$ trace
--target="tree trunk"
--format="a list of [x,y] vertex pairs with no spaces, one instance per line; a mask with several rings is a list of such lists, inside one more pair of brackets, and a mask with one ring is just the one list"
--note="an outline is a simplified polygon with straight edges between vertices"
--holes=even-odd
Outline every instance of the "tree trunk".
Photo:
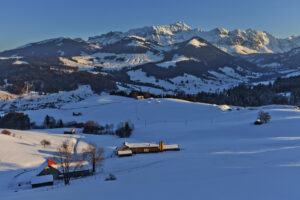
[[70,180],[69,173],[64,173],[64,181],[65,185],[69,185],[70,184]]
[[92,172],[95,173],[95,170],[96,160],[97,159],[93,158],[93,167],[92,165],[93,169],[92,167]]

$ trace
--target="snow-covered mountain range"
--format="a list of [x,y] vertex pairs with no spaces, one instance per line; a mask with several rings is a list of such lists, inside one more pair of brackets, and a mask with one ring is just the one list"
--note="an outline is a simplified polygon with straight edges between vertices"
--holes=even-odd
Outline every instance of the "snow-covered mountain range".
[[285,52],[300,46],[300,36],[296,37],[292,36],[284,39],[278,38],[267,32],[250,29],[244,30],[234,30],[230,31],[223,28],[217,28],[209,31],[205,31],[199,28],[192,29],[192,28],[182,22],[178,22],[170,25],[152,26],[129,30],[128,32],[111,32],[98,36],[90,37],[88,41],[93,43],[97,43],[101,45],[104,45],[118,41],[128,36],[133,35],[139,36],[151,40],[155,41],[162,45],[167,45],[185,41],[194,37],[200,37],[206,40],[212,44],[231,54],[240,54],[263,53],[280,53]]
[[[25,45],[21,47],[0,53],[0,64],[5,65],[20,66],[25,65],[38,67],[46,66],[56,70],[61,69],[65,72],[80,71],[86,71],[96,74],[104,75],[116,82],[120,89],[149,91],[155,93],[173,93],[177,91],[183,91],[187,93],[197,93],[201,91],[214,91],[232,87],[241,83],[248,84],[271,81],[278,77],[297,75],[300,68],[298,61],[300,57],[300,37],[291,37],[284,39],[277,38],[266,32],[249,29],[245,30],[235,30],[231,31],[221,28],[217,28],[210,31],[204,31],[198,28],[193,29],[181,21],[170,25],[153,26],[134,29],[124,32],[111,32],[97,36],[91,37],[87,40],[66,38],[62,37]],[[10,77],[1,77],[9,80]]]

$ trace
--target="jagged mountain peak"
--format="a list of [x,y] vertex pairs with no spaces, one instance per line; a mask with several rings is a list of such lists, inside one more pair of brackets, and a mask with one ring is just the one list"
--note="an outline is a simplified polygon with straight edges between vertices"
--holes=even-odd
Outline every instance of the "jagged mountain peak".
[[280,53],[289,51],[294,48],[300,47],[300,37],[296,37],[294,36],[284,39],[277,38],[268,32],[252,29],[240,30],[242,29],[229,30],[219,27],[208,31],[204,31],[199,28],[193,28],[182,22],[177,22],[169,25],[149,26],[141,28],[132,29],[126,32],[112,32],[98,36],[90,37],[88,41],[101,45],[105,45],[113,43],[127,36],[132,35],[145,38],[149,40],[153,40],[164,46],[176,43],[180,43],[188,40],[194,37],[202,37],[210,43],[231,54],[240,54],[263,53]]
[[226,29],[221,27],[216,27],[218,28],[213,29],[210,31],[208,32],[214,32],[220,34],[226,34],[226,36],[229,32],[230,31]]
[[[267,32],[253,29],[240,30],[242,29],[229,30],[219,27],[208,31],[204,31],[199,28],[192,28],[183,22],[179,21],[169,25],[147,26],[140,28],[131,29],[126,32],[110,32],[97,36],[91,37],[86,41],[79,39],[73,39],[65,37],[61,37],[29,44],[18,48],[22,49],[34,46],[40,46],[46,44],[50,44],[53,46],[57,45],[58,46],[67,44],[71,48],[72,45],[80,49],[84,46],[84,52],[95,52],[92,50],[103,48],[107,45],[113,44],[121,41],[127,38],[127,39],[135,37],[136,40],[145,41],[145,40],[154,42],[161,46],[167,47],[170,45],[187,41],[195,37],[201,37],[211,44],[228,53],[233,55],[240,54],[265,53],[282,53],[287,52],[295,48],[300,47],[300,36],[294,36],[284,39],[278,38]],[[29,53],[33,56],[39,55],[39,53]],[[81,55],[81,49],[75,53]],[[58,48],[57,48],[56,52],[61,49]],[[63,50],[60,51],[60,55],[62,51],[66,52]]]
[[164,32],[167,30],[167,31],[171,31],[172,33],[174,32],[187,31],[192,30],[191,27],[184,23],[179,21],[179,22],[174,23],[169,25],[153,26],[154,29]]
[[182,22],[175,22],[175,23],[168,25],[160,25],[146,26],[142,28],[138,28],[129,30],[128,32],[132,33],[136,33],[148,31],[153,32],[153,31],[157,33],[168,34],[172,35],[174,33],[183,31],[187,31],[192,30],[189,26]]

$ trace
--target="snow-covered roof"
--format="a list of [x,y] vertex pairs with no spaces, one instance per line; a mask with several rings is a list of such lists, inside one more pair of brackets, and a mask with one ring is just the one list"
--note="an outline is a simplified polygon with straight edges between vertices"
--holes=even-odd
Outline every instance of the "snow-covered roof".
[[44,183],[53,182],[53,175],[46,175],[42,176],[36,176],[31,179],[31,183],[32,185],[35,184],[39,184]]
[[223,111],[230,110],[232,110],[230,109],[232,108],[227,105],[222,105],[218,107]]
[[119,154],[117,155],[128,155],[132,154],[132,151],[130,150],[124,150],[116,152]]
[[129,143],[125,142],[124,145],[130,148],[138,148],[153,147],[159,147],[159,146],[158,144],[148,143]]
[[166,150],[171,149],[179,149],[179,145],[177,144],[171,144],[167,145],[164,145],[164,149]]
[[[70,171],[87,170],[91,169],[91,167],[88,161],[85,161],[81,162],[74,162],[70,163]],[[53,165],[52,166],[52,167],[61,171],[62,169],[62,165],[60,164],[55,164]]]

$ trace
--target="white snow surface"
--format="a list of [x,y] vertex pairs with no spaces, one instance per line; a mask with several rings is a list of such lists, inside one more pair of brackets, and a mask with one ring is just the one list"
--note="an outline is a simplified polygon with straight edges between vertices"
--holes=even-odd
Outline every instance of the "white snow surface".
[[[151,62],[156,62],[160,61],[164,58],[163,55],[156,55],[149,51],[145,53],[133,54],[124,54],[104,53],[98,53],[91,55],[91,56],[95,58],[97,57],[101,59],[101,61],[100,59],[101,64],[97,65],[102,67],[106,70],[111,70],[120,69],[124,67],[133,67],[139,65],[140,65]],[[109,59],[106,57],[110,57],[110,56],[114,56],[117,58],[113,59]],[[124,60],[125,61],[119,61],[116,59],[120,58]]]
[[[60,61],[65,65],[71,67],[77,67],[79,70],[84,71],[90,71],[96,67],[101,67],[105,70],[112,70],[121,69],[124,67],[133,67],[139,65],[140,65],[151,62],[156,62],[161,61],[164,57],[161,55],[156,55],[149,51],[145,53],[133,54],[126,54],[104,53],[96,53],[92,55],[87,56],[75,56],[71,58],[59,57]],[[111,57],[115,57],[112,60]],[[98,62],[97,59],[101,59]]]
[[18,96],[2,90],[0,90],[0,101],[6,101],[17,98]]
[[[136,125],[132,137],[125,139],[121,139],[114,136],[77,134],[64,136],[61,129],[26,131],[19,131],[11,130],[15,137],[0,134],[0,199],[10,200],[17,199],[29,200],[34,199],[64,199],[68,200],[91,199],[97,199],[100,193],[104,200],[119,199],[125,196],[131,199],[152,199],[158,197],[166,199],[207,199],[216,200],[223,199],[244,200],[263,199],[280,200],[284,199],[297,200],[300,194],[298,187],[300,183],[299,165],[300,139],[299,129],[300,112],[291,106],[273,105],[269,106],[237,109],[231,105],[232,112],[222,112],[218,106],[172,99],[157,99],[162,103],[146,100],[138,100],[115,96],[104,95],[90,97],[83,101],[67,104],[60,109],[44,109],[25,112],[36,122],[42,121],[46,114],[68,121],[73,120],[80,121],[95,120],[101,124],[110,123],[116,124],[121,121],[130,120]],[[83,145],[87,142],[91,141],[104,148],[106,157],[102,170],[92,177],[71,180],[71,186],[64,186],[62,182],[55,182],[54,186],[34,189],[18,187],[19,180],[26,185],[26,180],[36,173],[47,157],[51,156],[57,146],[66,139],[74,139]],[[134,143],[156,143],[161,140],[168,144],[180,144],[181,151],[157,153],[153,154],[140,154],[129,157],[111,157],[115,148],[125,142]],[[269,112],[272,118],[269,124],[254,127],[253,123],[260,109]],[[49,139],[52,145],[44,149],[40,144],[41,139]],[[117,181],[103,181],[111,173],[117,177]],[[73,112],[82,112],[82,116],[77,117],[71,116]]]
[[[218,68],[222,73],[214,71],[209,71],[212,77],[206,78],[200,78],[190,74],[185,74],[182,76],[177,76],[168,80],[170,81],[157,79],[153,76],[147,76],[141,69],[129,71],[127,73],[130,77],[130,79],[137,82],[148,83],[155,85],[164,89],[167,94],[169,92],[174,93],[180,90],[188,94],[196,94],[201,91],[210,92],[214,92],[219,91],[230,88],[239,84],[243,82],[248,82],[248,77],[242,77],[233,69],[229,67]],[[173,63],[163,62],[165,63],[160,63],[160,67],[166,67]],[[139,87],[134,85],[135,89],[139,89],[142,91],[147,91],[148,88]],[[164,93],[161,91],[156,94]]]
[[53,175],[46,175],[42,176],[36,176],[31,179],[31,184],[38,184],[50,182],[53,182]]
[[26,65],[30,64],[26,61],[16,60],[16,61],[12,63],[15,65],[28,64]]
[[172,59],[171,61],[168,61],[156,64],[156,65],[160,67],[167,68],[171,66],[176,67],[176,63],[179,62],[192,60],[197,61],[197,59],[193,58],[189,58],[182,55],[178,56],[180,55],[175,54]]
[[125,145],[130,148],[136,148],[151,147],[156,147],[160,146],[158,144],[146,143],[131,143],[125,142]]
[[198,48],[200,47],[204,47],[208,45],[207,44],[199,41],[200,40],[195,39],[191,39],[193,40],[189,41],[188,45],[190,45],[194,46]]
[[19,111],[31,109],[36,110],[47,107],[56,107],[58,108],[63,105],[67,103],[80,101],[86,98],[94,95],[94,93],[88,85],[81,85],[77,90],[71,91],[63,91],[47,95],[39,95],[38,93],[34,92],[20,96],[14,95],[0,90],[0,104],[1,110],[7,112],[11,110]]

